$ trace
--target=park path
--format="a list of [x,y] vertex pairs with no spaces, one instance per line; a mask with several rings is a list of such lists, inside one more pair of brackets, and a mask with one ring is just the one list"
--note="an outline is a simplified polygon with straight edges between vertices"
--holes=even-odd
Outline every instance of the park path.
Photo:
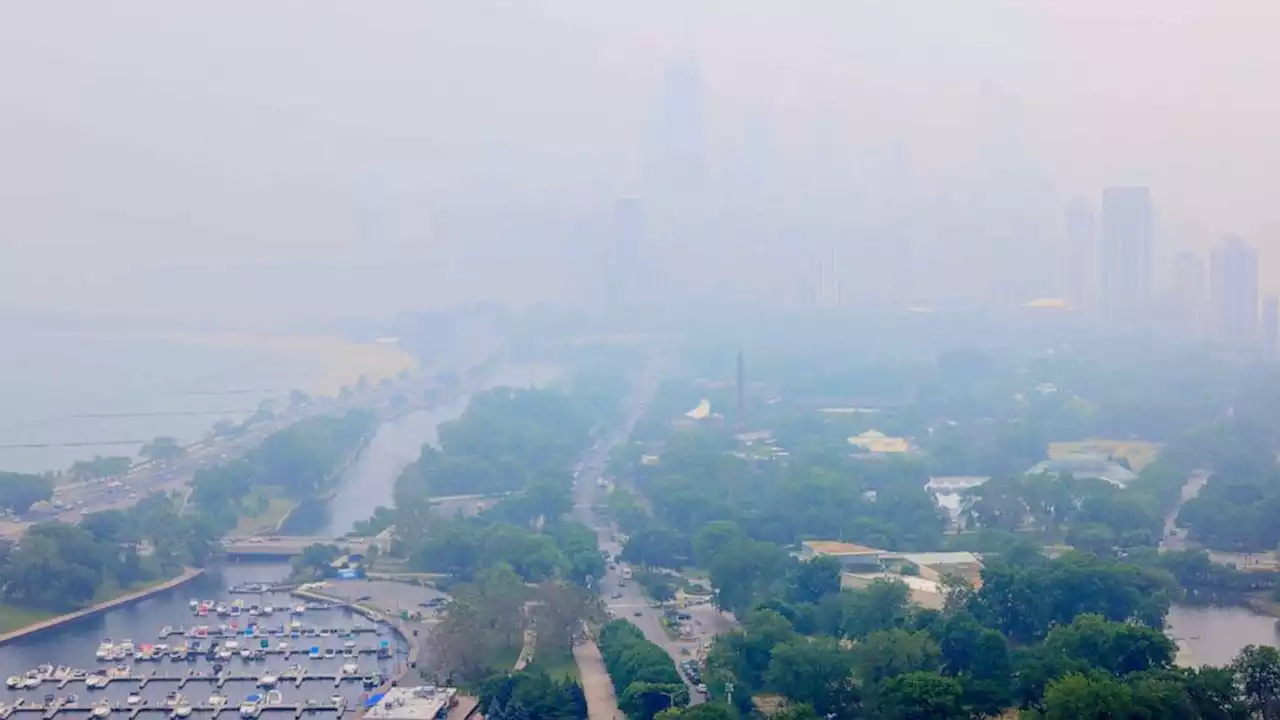
[[603,658],[595,641],[589,638],[574,646],[573,651],[587,703],[589,720],[623,720],[623,716],[618,706],[613,685],[604,664]]

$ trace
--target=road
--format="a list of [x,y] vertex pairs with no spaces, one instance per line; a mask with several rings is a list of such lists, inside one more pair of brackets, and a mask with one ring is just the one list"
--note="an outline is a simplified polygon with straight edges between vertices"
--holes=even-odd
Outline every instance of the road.
[[1186,549],[1187,545],[1185,534],[1177,531],[1176,521],[1179,511],[1184,504],[1198,495],[1209,479],[1210,473],[1204,470],[1198,470],[1191,473],[1181,490],[1181,494],[1178,503],[1164,518],[1164,529],[1160,547],[1164,550],[1171,550],[1175,551]]
[[[635,384],[629,407],[633,408],[626,421],[613,435],[600,441],[585,457],[575,487],[575,518],[597,532],[600,549],[616,556],[621,550],[615,527],[596,511],[596,506],[605,502],[604,492],[598,485],[612,449],[628,440],[635,425],[646,410],[657,389],[662,374],[658,362],[650,362],[645,371]],[[714,632],[728,630],[732,625],[731,621],[709,606],[688,610],[697,619],[701,633],[696,640],[689,642],[673,641],[662,626],[660,612],[649,607],[637,582],[624,582],[617,569],[609,571],[598,586],[607,606],[616,616],[630,621],[640,628],[647,639],[666,650],[676,663],[695,654],[700,643],[709,641]],[[702,703],[705,699],[686,679],[692,704]],[[586,658],[579,656],[579,667],[586,684],[591,676],[583,666]],[[605,694],[597,690],[598,698]]]
[[350,399],[339,401],[333,400],[282,414],[273,420],[255,425],[241,435],[211,439],[190,446],[182,457],[168,462],[147,463],[136,467],[120,479],[124,486],[112,487],[108,481],[77,482],[57,487],[51,500],[60,506],[57,512],[41,515],[28,514],[22,521],[0,520],[0,537],[16,541],[34,523],[52,520],[76,524],[84,514],[111,509],[124,509],[137,503],[139,499],[154,492],[180,490],[187,487],[197,471],[242,456],[258,445],[268,436],[301,420],[320,415],[340,413],[355,407],[388,408],[393,395],[402,393],[409,397],[421,397],[421,380],[394,383],[387,387],[373,387],[357,393]]

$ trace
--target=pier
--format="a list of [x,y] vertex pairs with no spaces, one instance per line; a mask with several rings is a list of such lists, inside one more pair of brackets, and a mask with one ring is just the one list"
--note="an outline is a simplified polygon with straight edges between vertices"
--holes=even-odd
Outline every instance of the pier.
[[[212,683],[220,689],[228,682],[256,682],[270,671],[264,671],[251,674],[225,672],[220,674],[196,673],[181,675],[162,675],[157,673],[137,675],[108,676],[103,679],[103,687],[115,683],[136,683],[140,690],[153,683],[177,683],[177,688],[183,688],[189,683]],[[345,674],[332,672],[313,673],[305,670],[301,673],[285,670],[276,676],[280,685],[291,684],[299,688],[307,681],[329,681],[337,688],[342,682],[361,681],[370,675],[379,675],[376,670],[372,673]],[[58,680],[50,679],[46,682],[57,683],[58,688],[64,688],[73,683],[85,681],[85,677],[71,677]],[[102,688],[88,688],[92,690]]]
[[157,635],[161,639],[176,637],[183,637],[189,640],[195,639],[204,640],[209,638],[230,640],[274,638],[305,639],[342,638],[365,634],[379,634],[379,628],[375,626],[355,626],[348,628],[325,628],[321,627],[293,628],[286,625],[280,625],[270,628],[264,628],[259,624],[253,623],[258,629],[250,634],[244,630],[232,628],[207,627],[204,636],[195,636],[189,635],[193,628],[187,626],[169,627],[164,629]]
[[[0,720],[16,716],[26,718],[40,717],[44,720],[51,720],[67,712],[78,716],[88,714],[101,705],[89,704],[47,706],[33,705],[0,706]],[[297,719],[310,712],[326,711],[341,714],[348,710],[347,703],[340,704],[329,701],[313,701],[313,702],[262,704],[259,708],[259,713],[291,713]],[[129,706],[113,704],[111,716],[125,715],[132,720],[143,714],[173,714],[175,706],[161,704]],[[200,704],[184,704],[194,712],[215,716],[227,712],[239,715],[239,704],[228,703],[220,705]]]

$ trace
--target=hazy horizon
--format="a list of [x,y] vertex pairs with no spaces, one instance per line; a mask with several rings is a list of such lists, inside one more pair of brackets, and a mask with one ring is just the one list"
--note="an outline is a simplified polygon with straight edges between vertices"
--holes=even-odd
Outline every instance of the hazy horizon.
[[1280,26],[1280,7],[1259,2],[1213,4],[1183,0],[1033,4],[1008,0],[900,4],[823,1],[796,8],[769,2],[655,2],[625,7],[582,2],[379,3],[289,2],[192,6],[132,0],[80,7],[74,19],[55,4],[14,5],[0,13],[0,308],[149,312],[233,321],[392,313],[470,301],[591,303],[600,299],[613,242],[612,207],[618,197],[640,197],[649,220],[636,263],[646,273],[645,292],[685,297],[792,302],[824,247],[836,250],[844,302],[903,305],[949,297],[1029,299],[1063,290],[1065,207],[1078,196],[1098,206],[1104,186],[1149,186],[1157,225],[1151,247],[1156,290],[1169,285],[1178,251],[1202,253],[1230,233],[1259,248],[1263,293],[1280,291],[1280,262],[1273,259],[1280,214],[1268,201],[1269,171],[1280,163],[1280,140],[1272,136],[1280,101],[1265,88],[1280,61],[1266,46]]

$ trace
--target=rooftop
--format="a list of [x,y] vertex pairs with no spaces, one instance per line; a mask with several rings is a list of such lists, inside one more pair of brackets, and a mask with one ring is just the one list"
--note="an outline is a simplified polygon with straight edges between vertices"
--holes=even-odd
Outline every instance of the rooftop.
[[890,437],[877,430],[869,430],[859,435],[847,438],[848,443],[873,453],[904,453],[909,451],[910,443],[906,438],[898,437]]
[[882,550],[855,544],[836,541],[805,541],[801,544],[815,554],[830,555],[878,555],[886,552]]
[[382,720],[430,720],[437,717],[442,711],[450,706],[457,692],[455,688],[444,688],[432,686],[420,686],[416,687],[393,687],[380,697],[376,695],[370,698],[365,717],[378,718]]
[[926,552],[922,553],[901,553],[901,557],[917,565],[933,567],[955,565],[968,565],[981,563],[981,557],[971,552]]

